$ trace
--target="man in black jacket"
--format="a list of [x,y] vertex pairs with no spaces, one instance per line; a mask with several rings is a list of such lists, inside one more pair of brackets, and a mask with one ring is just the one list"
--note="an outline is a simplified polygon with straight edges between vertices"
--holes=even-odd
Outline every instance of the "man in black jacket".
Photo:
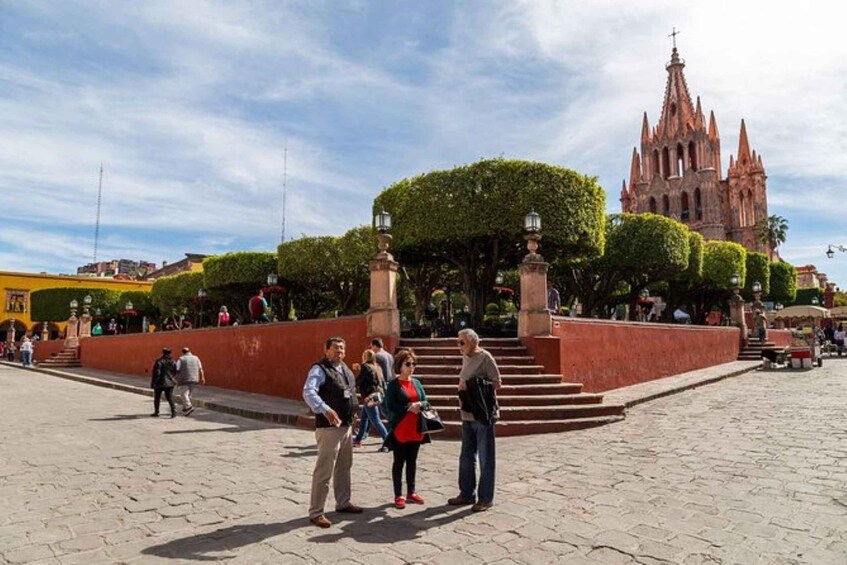
[[176,384],[176,364],[171,357],[171,351],[168,347],[162,349],[162,355],[154,364],[152,371],[151,386],[154,390],[154,413],[150,416],[155,417],[159,417],[160,404],[162,393],[164,393],[169,404],[171,412],[171,418],[176,418],[176,412],[173,397],[173,391]]
[[333,523],[324,515],[324,508],[329,489],[329,483],[332,478],[337,512],[361,513],[363,509],[351,503],[352,424],[357,404],[354,375],[343,361],[345,354],[345,341],[338,336],[326,340],[324,358],[312,366],[308,374],[303,391],[304,399],[315,414],[316,428],[315,434],[318,451],[318,456],[313,474],[309,516],[312,523],[323,528],[329,528]]
[[[462,329],[458,335],[458,345],[463,357],[463,363],[459,378],[459,396],[464,399],[462,414],[462,442],[459,465],[459,495],[448,500],[448,504],[457,506],[471,504],[474,512],[489,510],[493,504],[495,481],[495,426],[499,413],[495,392],[501,385],[500,373],[495,360],[489,352],[479,347],[479,336],[473,329]],[[478,486],[476,478],[476,460],[478,456],[480,471]]]

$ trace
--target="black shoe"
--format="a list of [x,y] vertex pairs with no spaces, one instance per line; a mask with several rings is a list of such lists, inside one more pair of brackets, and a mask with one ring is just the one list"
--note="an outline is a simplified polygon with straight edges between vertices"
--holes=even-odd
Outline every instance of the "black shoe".
[[152,413],[154,414],[149,415],[154,418],[158,418],[159,416],[159,414],[157,413]]
[[176,418],[176,412],[172,412],[170,417],[171,419]]

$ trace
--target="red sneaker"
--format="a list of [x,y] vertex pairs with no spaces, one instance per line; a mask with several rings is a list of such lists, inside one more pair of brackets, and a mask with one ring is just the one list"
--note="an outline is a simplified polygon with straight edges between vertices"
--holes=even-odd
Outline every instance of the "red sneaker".
[[405,497],[406,502],[418,504],[424,504],[425,502],[424,500],[419,494],[415,493],[410,493]]
[[353,443],[353,447],[356,448],[361,448],[362,446],[362,442],[360,441],[358,442],[354,441]]
[[401,496],[395,498],[394,503],[396,508],[399,509],[403,509],[406,507],[406,503],[405,499]]

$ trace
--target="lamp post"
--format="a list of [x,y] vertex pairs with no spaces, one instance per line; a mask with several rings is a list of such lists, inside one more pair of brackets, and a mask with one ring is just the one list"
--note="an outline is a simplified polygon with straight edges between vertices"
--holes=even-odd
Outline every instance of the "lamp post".
[[542,336],[551,334],[552,316],[547,307],[547,273],[549,266],[541,255],[537,253],[540,238],[541,222],[541,216],[533,209],[524,218],[524,228],[528,251],[519,268],[520,274],[520,307],[518,321],[518,337]]
[[814,306],[818,306],[820,302],[818,297],[817,296],[813,296],[811,300],[811,304]]
[[373,216],[373,226],[377,234],[378,251],[369,263],[370,277],[370,291],[369,308],[367,316],[367,337],[400,337],[400,314],[397,305],[397,277],[399,265],[388,251],[392,237],[389,232],[392,225],[392,219],[388,212],[383,210]]
[[733,273],[730,277],[729,283],[733,294],[730,303],[730,317],[733,324],[741,329],[741,341],[746,344],[747,338],[747,329],[744,308],[744,299],[740,296],[741,284],[741,276],[737,273]]
[[754,299],[753,305],[754,309],[759,310],[764,313],[764,305],[761,301],[762,286],[759,281],[755,281],[752,286],[753,295]]
[[847,252],[847,247],[840,245],[832,244],[828,244],[827,250],[825,253],[828,259],[833,259],[835,254],[835,250],[842,252]]
[[202,327],[203,315],[203,303],[208,294],[207,290],[204,288],[200,288],[197,292],[198,299],[199,305],[199,316],[197,322],[197,326],[198,328]]
[[129,322],[130,310],[131,312],[133,308],[133,304],[130,300],[125,304],[125,308],[126,312],[125,311],[126,324],[125,329],[126,327],[126,333],[129,334]]
[[76,317],[76,312],[78,308],[78,302],[76,299],[72,299],[69,304],[71,315],[72,318]]
[[79,338],[91,337],[91,321],[90,308],[93,301],[92,297],[90,294],[83,297],[83,314],[80,321]]
[[274,289],[277,285],[279,280],[277,273],[269,273],[267,276],[267,282],[269,289],[269,301],[272,315],[271,319],[273,322],[274,316],[277,320],[282,318],[279,316],[275,315],[276,311],[273,300],[273,295]]

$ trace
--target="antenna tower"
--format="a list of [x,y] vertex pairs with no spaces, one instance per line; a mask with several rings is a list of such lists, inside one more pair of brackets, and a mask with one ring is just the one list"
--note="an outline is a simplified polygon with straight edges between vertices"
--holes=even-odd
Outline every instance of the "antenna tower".
[[284,161],[283,184],[282,207],[281,236],[281,243],[285,242],[286,213],[286,204],[287,182],[287,141],[284,150]]
[[96,263],[97,261],[98,248],[100,224],[102,194],[103,172],[103,163],[101,162],[99,174],[99,180],[97,202],[97,207],[94,239],[93,262]]

